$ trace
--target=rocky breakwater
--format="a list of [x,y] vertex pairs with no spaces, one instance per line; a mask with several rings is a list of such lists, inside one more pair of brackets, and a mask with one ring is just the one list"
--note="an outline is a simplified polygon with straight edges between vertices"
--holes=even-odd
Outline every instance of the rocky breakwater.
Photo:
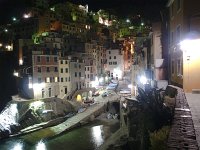
[[0,138],[6,138],[11,136],[15,136],[25,134],[46,127],[58,124],[58,123],[62,122],[74,114],[75,114],[75,110],[73,106],[69,102],[56,98],[49,98],[47,99],[40,100],[18,101],[14,101],[9,102],[0,115]]

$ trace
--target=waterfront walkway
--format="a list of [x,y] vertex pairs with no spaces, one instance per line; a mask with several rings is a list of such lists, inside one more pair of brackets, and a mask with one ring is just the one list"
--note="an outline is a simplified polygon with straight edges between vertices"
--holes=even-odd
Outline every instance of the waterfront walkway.
[[82,121],[88,117],[94,114],[95,114],[95,112],[101,109],[103,109],[104,105],[104,103],[97,103],[99,104],[95,104],[86,109],[84,112],[76,114],[76,115],[59,124],[55,126],[49,127],[35,131],[31,133],[25,134],[27,135],[22,136],[22,138],[31,143],[37,143],[35,142],[42,140],[40,139],[45,139],[50,138],[57,135],[62,133],[63,132],[67,131],[73,128],[74,127],[78,126],[81,122]]

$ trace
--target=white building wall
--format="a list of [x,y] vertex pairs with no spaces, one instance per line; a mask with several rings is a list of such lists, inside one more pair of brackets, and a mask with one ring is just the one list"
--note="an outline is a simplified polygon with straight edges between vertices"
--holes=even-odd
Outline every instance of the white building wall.
[[67,96],[70,92],[71,94],[71,83],[70,72],[70,68],[69,66],[70,60],[65,59],[67,58],[63,58],[59,60],[59,85],[60,92],[59,97],[62,98],[65,96]]
[[123,55],[122,55],[118,52],[121,50],[117,49],[108,49],[106,52],[107,65],[106,70],[108,72],[110,72],[110,77],[116,79],[122,80],[123,75],[124,77],[124,72]]
[[71,90],[74,91],[80,89],[85,88],[85,65],[84,63],[79,61],[80,60],[71,60],[70,65],[70,69],[71,85]]

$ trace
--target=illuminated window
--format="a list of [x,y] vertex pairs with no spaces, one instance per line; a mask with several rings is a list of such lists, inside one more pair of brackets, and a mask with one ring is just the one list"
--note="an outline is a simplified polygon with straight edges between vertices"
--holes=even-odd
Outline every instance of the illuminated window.
[[46,77],[46,83],[50,83],[50,77]]
[[54,77],[54,82],[58,82],[58,77]]

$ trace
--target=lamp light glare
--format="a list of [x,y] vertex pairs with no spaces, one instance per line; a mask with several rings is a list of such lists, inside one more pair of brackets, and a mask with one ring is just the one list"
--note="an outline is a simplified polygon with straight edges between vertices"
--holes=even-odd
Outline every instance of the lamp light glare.
[[141,76],[140,78],[140,82],[143,84],[146,84],[147,82],[147,78],[145,76]]

